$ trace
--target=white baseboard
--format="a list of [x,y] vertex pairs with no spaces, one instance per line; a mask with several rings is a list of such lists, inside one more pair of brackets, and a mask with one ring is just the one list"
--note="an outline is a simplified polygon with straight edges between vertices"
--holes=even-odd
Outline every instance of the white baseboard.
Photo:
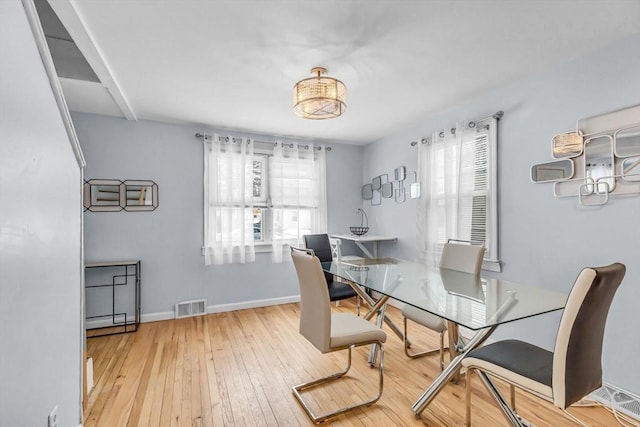
[[[246,309],[293,303],[301,301],[299,295],[261,300],[255,300],[236,303],[213,305],[208,306],[206,310],[207,314],[214,313],[218,313]],[[143,314],[141,316],[141,323],[145,323],[158,321],[175,319],[175,311],[169,311],[167,312],[162,312]],[[114,326],[110,318],[105,319],[95,320],[85,322],[86,329],[93,329]]]
[[232,311],[252,308],[256,308],[277,305],[292,303],[301,301],[299,295],[261,300],[255,300],[237,303],[214,305],[207,306],[207,313],[216,313]]
[[150,313],[141,315],[141,323],[146,323],[158,321],[174,319],[175,317],[175,311],[167,311],[169,312]]

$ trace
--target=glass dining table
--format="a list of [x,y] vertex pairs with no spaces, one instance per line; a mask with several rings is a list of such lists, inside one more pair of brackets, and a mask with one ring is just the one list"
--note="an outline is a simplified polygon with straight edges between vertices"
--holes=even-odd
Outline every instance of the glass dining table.
[[[346,262],[322,262],[323,270],[337,276],[352,286],[371,308],[364,317],[368,320],[377,315],[377,324],[381,327],[383,321],[392,326],[384,311],[389,298],[411,305],[443,318],[447,322],[452,360],[449,364],[416,401],[411,408],[417,416],[422,412],[449,381],[458,375],[462,360],[468,353],[482,344],[499,325],[546,313],[563,309],[567,299],[567,294],[498,279],[441,269],[430,269],[423,264],[390,258],[362,259]],[[473,337],[467,341],[460,339],[458,327],[462,326],[474,332]],[[371,353],[369,363],[375,363],[375,347]],[[376,298],[372,298],[370,290],[378,294]],[[399,333],[398,328],[393,325],[393,331]]]

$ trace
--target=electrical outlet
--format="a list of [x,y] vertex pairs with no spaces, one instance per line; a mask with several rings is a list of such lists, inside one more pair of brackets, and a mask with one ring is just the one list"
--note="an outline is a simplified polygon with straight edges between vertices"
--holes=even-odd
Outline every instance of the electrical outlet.
[[48,417],[48,427],[58,427],[58,409],[57,405],[56,405],[51,412]]

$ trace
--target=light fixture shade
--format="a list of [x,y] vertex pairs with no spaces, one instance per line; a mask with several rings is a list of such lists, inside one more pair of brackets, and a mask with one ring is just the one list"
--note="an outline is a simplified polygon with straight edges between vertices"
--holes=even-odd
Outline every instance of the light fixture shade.
[[346,111],[346,86],[340,81],[332,77],[325,76],[327,69],[320,67],[315,67],[311,71],[315,76],[300,81],[294,85],[293,92],[293,102],[295,114],[303,118],[310,119],[326,119],[338,117]]

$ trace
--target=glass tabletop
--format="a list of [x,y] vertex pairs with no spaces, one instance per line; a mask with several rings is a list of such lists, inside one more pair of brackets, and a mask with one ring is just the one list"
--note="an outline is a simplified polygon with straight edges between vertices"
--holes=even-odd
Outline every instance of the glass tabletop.
[[478,277],[474,275],[446,269],[429,269],[423,264],[388,258],[359,260],[351,262],[328,262],[322,263],[323,270],[404,303],[409,304],[473,330],[477,330],[557,310],[563,309],[567,298],[566,294],[492,278]]

